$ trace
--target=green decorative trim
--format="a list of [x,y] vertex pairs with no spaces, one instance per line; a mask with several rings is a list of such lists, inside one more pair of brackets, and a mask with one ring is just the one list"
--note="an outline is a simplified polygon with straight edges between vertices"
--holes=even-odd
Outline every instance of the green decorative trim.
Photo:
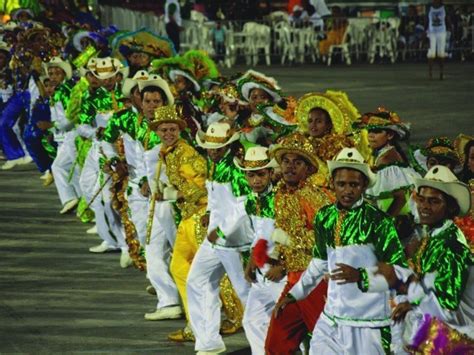
[[363,292],[367,292],[369,288],[369,280],[367,270],[364,268],[359,268],[358,270],[360,275],[360,279],[357,283],[359,289]]
[[391,335],[391,331],[390,326],[385,326],[387,327],[381,327],[380,330],[381,334],[382,346],[386,355],[390,355],[391,354],[391,350],[390,347],[392,339]]
[[226,238],[225,234],[223,233],[219,227],[216,230],[217,235],[221,238],[225,240]]

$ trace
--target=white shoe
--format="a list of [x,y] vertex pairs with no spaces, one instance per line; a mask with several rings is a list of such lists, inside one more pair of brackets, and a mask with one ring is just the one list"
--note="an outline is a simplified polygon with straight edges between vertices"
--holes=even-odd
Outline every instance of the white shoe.
[[133,264],[133,262],[129,254],[128,250],[122,250],[121,253],[120,262],[120,266],[125,269],[126,268],[127,268]]
[[20,165],[23,160],[23,158],[20,158],[12,160],[8,160],[2,165],[1,169],[4,170],[9,170],[16,166],[16,165]]
[[46,176],[43,183],[43,187],[46,187],[50,185],[54,182],[54,178],[52,174],[49,171],[45,174]]
[[48,170],[39,178],[42,180],[46,180],[48,176],[49,175],[51,174],[49,170]]
[[92,226],[94,227],[89,228],[86,232],[88,234],[98,234],[97,229],[97,225]]
[[178,319],[182,317],[183,313],[181,307],[179,306],[168,306],[170,307],[166,307],[158,309],[155,312],[151,313],[146,313],[144,317],[147,320],[153,321],[158,320],[174,319]]
[[61,214],[65,214],[71,211],[78,205],[79,201],[79,199],[75,198],[71,200],[67,202],[66,202],[62,209],[59,213]]
[[224,353],[226,351],[226,347],[222,347],[224,348],[210,350],[208,351],[199,351],[198,350],[197,355],[214,355]]
[[28,164],[34,161],[33,160],[30,155],[26,156],[22,158],[21,157],[20,165]]
[[94,253],[104,253],[110,251],[114,251],[118,249],[110,246],[104,241],[99,245],[89,248],[89,252]]

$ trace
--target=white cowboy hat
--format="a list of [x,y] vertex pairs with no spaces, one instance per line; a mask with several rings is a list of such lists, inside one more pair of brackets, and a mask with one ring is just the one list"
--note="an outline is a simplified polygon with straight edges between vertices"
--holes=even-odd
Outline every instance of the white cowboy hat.
[[142,80],[138,81],[139,90],[141,91],[145,88],[147,87],[154,86],[162,89],[167,99],[167,105],[169,106],[174,104],[174,97],[171,92],[170,88],[167,82],[160,76],[156,74],[153,74],[148,77],[148,80]]
[[459,181],[452,171],[447,167],[439,165],[435,165],[427,172],[424,178],[415,178],[415,185],[418,192],[420,187],[430,187],[439,190],[452,197],[457,201],[460,209],[460,216],[465,215],[469,212],[471,204],[471,195],[469,187],[464,183]]
[[194,87],[195,91],[200,91],[201,87],[197,80],[191,74],[179,69],[171,69],[168,75],[172,82],[175,82],[177,76],[179,75],[184,77],[191,81]]
[[96,58],[96,65],[91,71],[93,75],[102,80],[107,79],[113,77],[118,73],[119,73],[122,68],[121,62],[117,59],[109,57],[104,58]]
[[82,52],[85,48],[82,47],[81,40],[84,38],[90,38],[95,44],[96,40],[91,36],[92,34],[92,32],[88,31],[78,31],[73,37],[73,45],[74,47],[77,51]]
[[9,53],[11,49],[11,46],[6,43],[7,42],[1,41],[0,42],[0,50],[1,50],[5,51]]
[[81,77],[83,77],[88,73],[95,69],[95,68],[97,64],[97,58],[90,58],[88,61],[86,66],[84,67],[80,67],[79,69],[79,73]]
[[269,152],[268,147],[256,146],[248,148],[245,154],[244,161],[236,157],[234,159],[234,163],[240,170],[247,171],[254,171],[269,168],[275,168],[279,166],[275,159],[271,159],[269,156]]
[[124,81],[122,88],[122,92],[124,96],[126,98],[130,97],[131,91],[138,85],[138,81],[148,80],[149,79],[149,75],[147,71],[143,70],[138,70],[132,78],[126,78]]
[[217,122],[210,125],[205,133],[201,130],[198,130],[196,137],[197,144],[201,147],[205,149],[218,149],[228,145],[236,141],[240,138],[240,132],[233,132],[233,131],[228,123],[221,122]]
[[54,67],[58,67],[64,71],[67,79],[71,79],[72,75],[72,68],[69,62],[62,60],[60,57],[56,56],[57,57],[52,57],[49,62],[45,63],[43,63],[43,66],[47,74],[48,67],[49,68]]
[[364,158],[357,149],[353,148],[345,148],[340,151],[335,160],[327,161],[328,167],[331,176],[336,169],[344,168],[356,170],[360,172],[366,176],[369,181],[368,185],[369,187],[373,186],[376,182],[376,176],[370,169],[369,165],[364,162]]
[[281,99],[280,88],[277,82],[274,78],[266,76],[265,74],[253,70],[249,70],[238,80],[237,85],[241,93],[242,97],[248,102],[250,98],[250,93],[252,90],[257,88],[263,90],[271,96],[273,102],[279,102]]

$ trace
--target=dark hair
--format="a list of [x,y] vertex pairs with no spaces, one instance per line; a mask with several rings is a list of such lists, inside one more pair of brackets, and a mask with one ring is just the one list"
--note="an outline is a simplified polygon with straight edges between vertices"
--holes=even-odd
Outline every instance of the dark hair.
[[443,192],[447,205],[447,217],[448,219],[452,219],[460,214],[460,207],[456,199],[449,195]]
[[168,105],[168,98],[165,94],[164,90],[159,87],[155,86],[147,86],[149,87],[145,87],[140,93],[141,100],[143,101],[144,97],[144,94],[148,92],[152,93],[159,92],[163,101],[164,105]]
[[463,168],[461,174],[461,180],[466,183],[468,183],[470,179],[474,179],[474,172],[470,171],[468,164],[470,150],[474,147],[474,139],[473,139],[469,141],[468,141],[464,148],[465,162],[464,160]]

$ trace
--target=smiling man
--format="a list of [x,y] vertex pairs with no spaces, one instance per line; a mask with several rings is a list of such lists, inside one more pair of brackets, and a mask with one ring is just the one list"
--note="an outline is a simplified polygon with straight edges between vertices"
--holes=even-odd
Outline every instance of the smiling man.
[[313,253],[313,258],[306,271],[288,293],[277,305],[274,312],[277,315],[295,303],[306,299],[322,281],[325,274],[329,274],[328,293],[324,309],[314,329],[310,347],[310,354],[390,354],[390,314],[388,286],[383,277],[374,274],[378,260],[391,265],[406,266],[406,260],[392,220],[383,212],[363,200],[363,194],[367,187],[375,184],[375,177],[359,152],[353,148],[344,148],[334,161],[327,161],[337,199],[336,203],[321,209],[314,220],[314,235],[316,242]]
[[[298,280],[312,259],[312,252],[315,242],[315,238],[312,229],[312,221],[319,209],[331,202],[329,195],[313,183],[312,175],[318,171],[318,165],[313,146],[303,134],[296,132],[285,137],[274,151],[275,158],[280,165],[283,178],[276,188],[275,203],[275,229],[271,236],[272,241],[276,243],[275,249],[279,256],[266,273],[266,278],[274,282],[279,282],[287,274],[287,283],[281,295],[283,299],[287,293]],[[300,343],[308,332],[312,330],[324,306],[324,299],[326,295],[326,283],[324,282],[310,293],[307,299],[293,304],[284,310],[284,315],[279,317],[272,317],[266,338],[265,349],[267,354],[289,354],[297,351]]]

